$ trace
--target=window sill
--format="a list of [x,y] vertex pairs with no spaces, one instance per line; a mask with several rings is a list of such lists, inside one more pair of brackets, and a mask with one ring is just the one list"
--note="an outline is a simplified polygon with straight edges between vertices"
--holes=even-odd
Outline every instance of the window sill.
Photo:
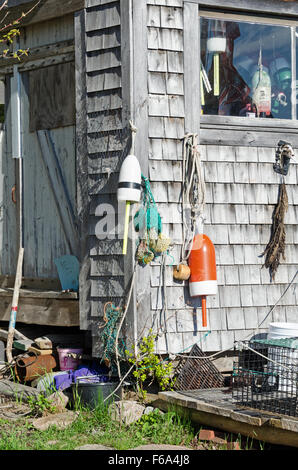
[[229,116],[207,115],[201,115],[201,123],[206,126],[229,127],[237,128],[262,129],[267,129],[271,131],[278,130],[294,131],[297,132],[298,128],[298,121],[296,120],[283,119],[265,118],[253,118],[243,117]]
[[298,148],[298,121],[275,119],[220,116],[203,115],[200,119],[200,141],[202,144],[223,145],[273,147],[277,146],[279,140],[284,140],[290,143],[294,147]]

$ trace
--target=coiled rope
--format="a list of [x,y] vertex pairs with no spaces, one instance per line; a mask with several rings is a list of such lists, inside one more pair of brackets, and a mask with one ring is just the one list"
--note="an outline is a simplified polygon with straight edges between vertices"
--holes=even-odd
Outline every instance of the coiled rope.
[[198,138],[197,134],[188,134],[184,136],[183,153],[182,196],[182,226],[183,234],[182,257],[182,261],[186,262],[190,254],[195,233],[197,231],[201,232],[204,221],[204,212],[206,197],[206,190],[201,160],[201,156],[198,147]]

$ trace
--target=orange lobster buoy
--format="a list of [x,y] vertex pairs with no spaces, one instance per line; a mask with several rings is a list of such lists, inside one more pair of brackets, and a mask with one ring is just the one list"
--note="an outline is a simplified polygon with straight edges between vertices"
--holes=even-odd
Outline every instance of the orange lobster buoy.
[[189,281],[190,297],[201,297],[202,301],[202,321],[203,327],[207,327],[206,296],[217,294],[217,283],[216,262],[215,249],[213,244],[207,236],[203,234],[197,234],[194,238],[193,246],[189,258],[189,266],[191,271],[191,275]]

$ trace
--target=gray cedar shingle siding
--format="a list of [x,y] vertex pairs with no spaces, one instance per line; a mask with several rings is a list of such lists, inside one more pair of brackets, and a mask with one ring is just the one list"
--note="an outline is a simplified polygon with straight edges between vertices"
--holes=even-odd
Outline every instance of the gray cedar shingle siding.
[[[277,199],[279,178],[272,168],[275,156],[275,148],[238,146],[201,145],[200,149],[204,167],[207,195],[205,232],[213,240],[216,249],[219,291],[217,296],[208,298],[208,319],[212,333],[203,339],[202,345],[207,352],[231,346],[237,340],[251,334],[279,298],[295,274],[297,259],[297,237],[295,228],[297,212],[296,167],[292,167],[287,179],[290,206],[287,216],[287,261],[280,267],[275,284],[270,284],[268,271],[262,267],[263,259],[259,257],[269,240],[272,214]],[[148,3],[148,66],[150,162],[150,176],[154,193],[162,213],[167,201],[176,204],[177,210],[168,210],[163,219],[165,231],[171,226],[170,235],[181,235],[180,224],[175,215],[179,210],[181,171],[176,165],[181,159],[182,145],[180,139],[184,136],[183,121],[187,112],[181,99],[184,92],[183,59],[183,38],[181,34],[182,2],[153,1]],[[186,348],[204,336],[201,330],[201,312],[199,308],[196,315],[186,308],[187,292],[172,280],[171,265],[167,270],[169,308],[171,327],[167,336],[170,351]],[[292,288],[275,309],[273,314],[262,326],[261,332],[267,327],[270,319],[294,321],[297,298]],[[158,285],[160,278],[160,268],[152,266],[151,286],[152,310],[162,307],[162,301],[158,297]],[[175,114],[171,114],[169,102],[174,98],[176,103]],[[171,18],[173,31],[169,31],[169,22],[162,22],[162,18]],[[176,320],[177,334],[173,332],[173,316]],[[171,117],[175,117],[170,126],[166,125]],[[166,346],[162,338],[160,344]],[[179,151],[170,151],[170,147]],[[176,23],[173,18],[179,18]]]
[[86,37],[87,109],[87,139],[90,206],[89,225],[89,253],[91,260],[90,272],[91,284],[89,298],[91,305],[91,327],[93,338],[93,355],[100,355],[100,332],[98,328],[103,316],[104,304],[109,301],[118,302],[124,293],[124,272],[121,245],[117,240],[98,240],[95,234],[99,218],[96,214],[97,207],[102,203],[112,204],[117,213],[117,206],[115,195],[117,185],[119,168],[122,160],[125,144],[123,140],[122,123],[121,61],[120,1],[88,0],[86,11]]
[[[268,271],[262,267],[263,260],[260,256],[269,240],[272,214],[278,195],[279,176],[273,172],[275,149],[264,145],[247,147],[244,139],[238,139],[238,145],[205,144],[204,131],[200,147],[206,184],[207,196],[205,232],[215,243],[219,287],[217,296],[207,297],[209,335],[202,329],[200,303],[190,298],[187,284],[177,284],[172,278],[172,259],[167,256],[166,279],[168,307],[167,334],[160,337],[157,346],[159,352],[177,352],[185,350],[197,341],[204,351],[215,351],[231,347],[235,341],[251,336],[284,291],[295,274],[298,259],[297,208],[297,169],[293,164],[286,179],[290,205],[286,220],[287,245],[286,258],[278,271],[275,284],[271,284]],[[149,171],[151,187],[163,220],[164,232],[175,241],[171,254],[178,264],[180,258],[182,236],[181,215],[182,141],[185,131],[185,118],[190,110],[185,109],[184,94],[184,51],[183,0],[147,0],[148,87]],[[121,127],[121,67],[119,49],[121,44],[119,20],[119,2],[99,2],[91,9],[87,9],[87,19],[97,8],[102,12],[100,23],[104,29],[99,30],[92,18],[90,22],[96,30],[87,33],[87,45],[93,43],[87,58],[90,76],[88,94],[88,136],[89,162],[89,191],[95,204],[99,194],[115,194],[118,178],[119,160],[122,156],[123,142],[116,138]],[[95,218],[93,209],[94,224],[90,226],[92,269],[91,308],[94,321],[102,315],[104,303],[109,300],[118,301],[125,289],[121,256],[121,241],[98,241],[94,235]],[[163,304],[162,289],[163,279],[160,264],[155,261],[149,266],[150,292],[146,293],[146,301],[151,303],[147,327],[151,326],[153,320],[159,318]],[[298,291],[290,289],[258,332],[265,332],[270,321],[296,321]],[[92,132],[98,118],[93,112],[103,112],[106,132]],[[103,170],[101,155],[107,156],[113,172],[108,176]],[[136,296],[142,299],[144,286],[140,279],[136,288]],[[94,340],[97,345],[98,331],[95,322]],[[96,68],[100,56],[104,62]],[[105,28],[104,17],[110,26]]]

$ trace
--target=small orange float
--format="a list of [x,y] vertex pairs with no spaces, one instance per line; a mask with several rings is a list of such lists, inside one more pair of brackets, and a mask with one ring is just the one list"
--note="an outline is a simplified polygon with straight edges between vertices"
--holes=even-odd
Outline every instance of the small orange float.
[[190,297],[201,297],[202,303],[202,323],[203,327],[207,327],[206,295],[217,295],[217,281],[216,262],[215,249],[213,244],[206,234],[199,234],[194,237],[193,246],[189,258],[189,266],[191,271],[191,275],[189,281]]

